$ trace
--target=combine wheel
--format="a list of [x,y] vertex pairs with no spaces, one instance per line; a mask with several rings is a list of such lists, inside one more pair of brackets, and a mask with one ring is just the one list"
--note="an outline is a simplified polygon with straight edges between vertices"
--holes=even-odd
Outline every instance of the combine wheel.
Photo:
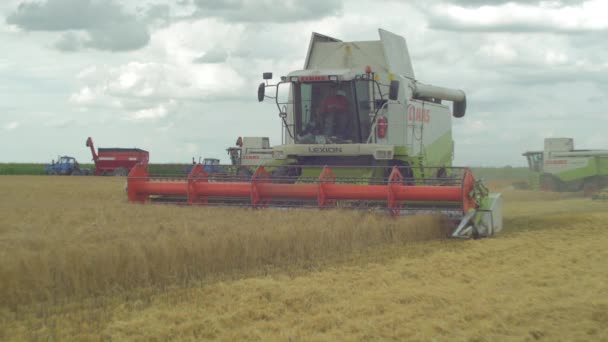
[[240,167],[237,172],[237,179],[240,181],[250,181],[253,175],[253,172],[247,168],[245,167]]
[[597,177],[593,177],[591,178],[585,179],[584,183],[583,184],[583,193],[585,197],[591,197],[599,193],[600,189],[600,181]]
[[274,170],[271,174],[271,179],[273,183],[294,184],[297,180],[299,176],[298,168],[286,166],[281,166]]
[[[394,166],[398,167],[400,172],[403,177],[403,185],[413,185],[415,184],[413,171],[411,167],[407,161],[393,160],[384,168],[383,174],[383,178],[380,184],[388,184],[388,179],[391,173]],[[373,180],[371,184],[374,184]]]
[[472,226],[471,231],[471,237],[475,240],[480,239],[481,236],[478,230],[475,226]]
[[229,178],[227,173],[221,172],[214,172],[209,174],[209,182],[218,182],[225,181]]
[[404,178],[406,184],[409,185],[415,185],[415,180],[413,171],[411,167],[408,162],[403,162],[399,167],[400,170]]
[[442,167],[437,170],[436,177],[439,179],[443,179],[448,177],[447,171],[445,167]]
[[454,178],[449,175],[448,171],[445,167],[441,167],[437,170],[436,177],[437,181],[437,185],[442,186],[448,186],[453,184],[454,182]]
[[281,166],[283,167],[278,167],[278,168],[271,172],[271,179],[273,183],[289,183],[289,170],[287,167]]
[[557,179],[553,176],[549,174],[546,174],[541,176],[540,183],[540,187],[541,191],[553,191],[558,192],[561,190],[560,187],[559,180]]

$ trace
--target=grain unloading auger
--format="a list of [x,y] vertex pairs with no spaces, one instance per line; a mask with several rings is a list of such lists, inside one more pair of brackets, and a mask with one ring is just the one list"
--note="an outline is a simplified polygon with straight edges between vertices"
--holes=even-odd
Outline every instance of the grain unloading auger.
[[[466,108],[466,98],[463,91],[422,84],[415,79],[405,38],[380,29],[380,41],[345,42],[314,33],[310,43],[304,69],[289,73],[276,84],[269,84],[272,74],[264,73],[265,82],[258,87],[258,99],[271,98],[275,100],[283,126],[281,145],[272,147],[272,159],[256,165],[249,163],[238,163],[221,175],[207,174],[201,167],[195,167],[186,179],[162,179],[149,177],[144,165],[133,168],[128,181],[129,200],[139,202],[154,199],[187,201],[192,204],[223,205],[242,205],[254,207],[306,207],[323,208],[334,207],[356,209],[385,210],[394,216],[414,212],[438,212],[448,215],[454,223],[453,237],[490,236],[502,229],[502,200],[500,194],[490,194],[481,182],[475,180],[469,169],[452,167],[454,144],[452,137],[452,117],[463,118]],[[442,101],[452,101],[452,112]],[[255,157],[245,150],[240,155]],[[267,95],[267,89],[275,90],[273,95]]]

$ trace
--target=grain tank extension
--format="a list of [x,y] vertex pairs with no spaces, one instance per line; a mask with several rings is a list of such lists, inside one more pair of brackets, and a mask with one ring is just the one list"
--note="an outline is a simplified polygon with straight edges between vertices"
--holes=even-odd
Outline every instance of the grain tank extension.
[[282,126],[282,143],[272,147],[272,158],[260,165],[239,165],[238,172],[223,180],[211,182],[204,170],[195,167],[186,180],[166,182],[148,177],[146,168],[138,166],[130,174],[128,188],[129,200],[139,202],[147,201],[152,196],[185,197],[189,203],[246,205],[254,207],[339,208],[374,210],[383,210],[395,216],[421,212],[446,214],[453,221],[452,237],[490,236],[502,229],[502,199],[500,194],[490,194],[483,184],[475,179],[469,169],[453,167],[454,142],[452,136],[452,118],[463,118],[466,110],[466,97],[464,91],[424,84],[416,80],[405,39],[380,28],[379,40],[346,42],[313,32],[303,69],[290,72],[280,77],[277,83],[271,85],[272,73],[263,73],[264,82],[258,88],[258,101],[269,99],[275,103]]

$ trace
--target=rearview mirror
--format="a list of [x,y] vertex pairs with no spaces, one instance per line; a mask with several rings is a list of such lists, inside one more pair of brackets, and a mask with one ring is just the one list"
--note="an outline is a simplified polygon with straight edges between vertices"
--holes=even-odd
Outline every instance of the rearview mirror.
[[258,101],[261,102],[264,100],[265,94],[265,84],[261,82],[258,88],[258,92],[257,97],[258,95]]
[[272,72],[264,72],[263,74],[263,78],[264,80],[268,80],[272,79]]
[[393,80],[390,82],[389,91],[389,100],[396,100],[398,99],[399,85],[399,81],[395,80]]

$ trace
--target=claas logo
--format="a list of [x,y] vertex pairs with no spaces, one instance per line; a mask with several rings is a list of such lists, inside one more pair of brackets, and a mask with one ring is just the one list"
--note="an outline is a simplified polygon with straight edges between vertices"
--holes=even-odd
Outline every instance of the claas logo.
[[566,164],[569,162],[566,160],[548,160],[544,163],[547,165],[561,165]]
[[430,122],[430,109],[418,108],[413,105],[409,105],[408,108],[408,121],[415,122],[422,122],[426,123]]

